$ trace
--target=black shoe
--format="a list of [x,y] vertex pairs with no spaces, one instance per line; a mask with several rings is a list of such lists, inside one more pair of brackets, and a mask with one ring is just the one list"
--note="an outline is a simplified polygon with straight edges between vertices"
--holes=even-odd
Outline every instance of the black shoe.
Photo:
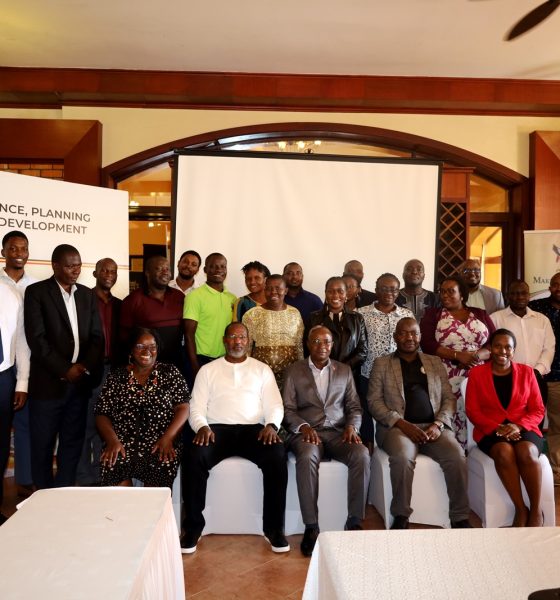
[[191,554],[195,552],[197,547],[197,544],[201,536],[201,532],[196,531],[194,532],[188,532],[182,535],[180,539],[181,553],[184,554]]
[[463,520],[455,521],[451,521],[451,528],[472,528],[472,526],[467,518]]
[[301,542],[300,547],[302,554],[307,557],[311,556],[317,540],[320,531],[318,527],[310,527],[306,528]]
[[409,521],[408,517],[400,516],[395,516],[394,519],[392,526],[389,528],[392,530],[397,530],[408,529],[409,527]]
[[4,514],[0,513],[0,526],[4,524],[8,519]]
[[348,518],[344,527],[344,530],[349,531],[356,531],[363,530],[363,527],[361,526],[361,522],[358,518],[350,517],[352,518]]
[[290,548],[289,544],[282,530],[276,530],[272,531],[263,533],[265,538],[270,544],[273,552],[278,553],[288,552]]

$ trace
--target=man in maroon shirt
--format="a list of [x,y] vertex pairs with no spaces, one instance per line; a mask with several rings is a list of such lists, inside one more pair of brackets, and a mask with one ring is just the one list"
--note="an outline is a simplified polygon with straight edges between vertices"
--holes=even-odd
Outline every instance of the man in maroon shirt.
[[92,291],[93,295],[97,298],[97,306],[105,340],[104,353],[103,374],[99,386],[93,391],[88,403],[88,412],[84,444],[77,470],[76,479],[77,484],[85,486],[94,485],[99,482],[100,458],[102,447],[102,442],[95,425],[94,407],[109,370],[121,362],[121,357],[118,338],[120,313],[122,301],[111,294],[111,290],[117,281],[117,264],[112,258],[104,258],[97,262],[93,274],[96,280],[96,284]]
[[182,327],[184,294],[168,285],[171,277],[169,261],[164,256],[153,256],[146,261],[144,272],[144,281],[142,287],[129,294],[124,300],[122,306],[120,324],[120,341],[125,343],[133,327],[144,327],[156,330],[161,340],[161,347],[158,352],[158,359],[162,362],[172,363],[181,369],[182,365],[182,346],[183,331]]

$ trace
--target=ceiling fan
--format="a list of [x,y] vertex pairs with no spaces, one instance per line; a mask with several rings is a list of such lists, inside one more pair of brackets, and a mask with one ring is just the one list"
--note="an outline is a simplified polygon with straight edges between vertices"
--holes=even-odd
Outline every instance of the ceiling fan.
[[560,0],[547,0],[528,13],[517,22],[505,36],[505,41],[510,41],[529,31],[538,25],[553,13],[560,5]]

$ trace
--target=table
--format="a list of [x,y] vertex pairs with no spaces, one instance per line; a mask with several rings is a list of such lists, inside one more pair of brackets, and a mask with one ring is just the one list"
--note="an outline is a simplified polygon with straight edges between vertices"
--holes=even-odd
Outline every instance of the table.
[[37,491],[0,529],[0,597],[11,600],[37,598],[63,600],[94,599],[98,600],[149,599],[183,600],[185,596],[183,568],[177,531],[171,503],[170,490],[166,488],[124,488],[65,488]]
[[329,532],[320,534],[310,564],[303,596],[304,600],[348,600],[374,598],[378,600],[506,600],[527,599],[530,593],[539,589],[560,587],[560,528],[547,528],[432,530]]

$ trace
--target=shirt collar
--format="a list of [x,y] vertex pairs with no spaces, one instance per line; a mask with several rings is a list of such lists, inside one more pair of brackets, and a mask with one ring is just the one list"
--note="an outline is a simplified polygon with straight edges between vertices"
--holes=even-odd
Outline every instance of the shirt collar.
[[314,364],[311,358],[312,357],[308,357],[308,364],[310,368],[314,371],[318,373],[322,373],[326,369],[330,369],[331,365],[331,361],[329,357],[328,361],[323,369],[318,369]]

